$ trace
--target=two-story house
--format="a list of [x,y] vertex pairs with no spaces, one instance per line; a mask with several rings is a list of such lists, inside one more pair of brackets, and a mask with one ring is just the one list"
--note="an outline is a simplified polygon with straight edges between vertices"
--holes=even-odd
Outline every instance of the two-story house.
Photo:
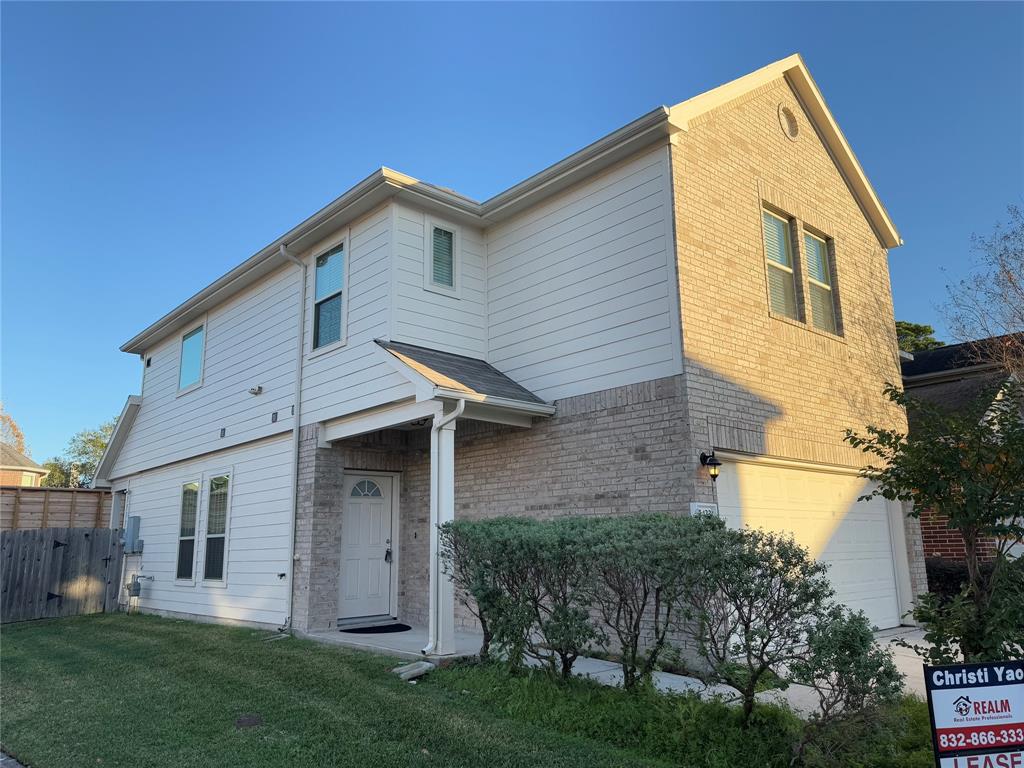
[[[457,619],[451,584],[439,570],[436,525],[457,517],[629,514],[656,511],[684,514],[713,505],[732,523],[787,529],[828,563],[839,597],[883,627],[897,626],[923,582],[919,532],[884,498],[863,502],[862,455],[843,443],[844,427],[905,424],[905,416],[882,396],[883,385],[900,377],[886,254],[900,238],[798,55],[672,107],[660,107],[483,203],[382,168],[128,341],[121,349],[143,360],[142,394],[129,399],[97,475],[115,491],[122,515],[140,516],[144,553],[129,558],[129,570],[146,576],[138,603],[143,610],[316,631],[387,616],[428,628],[427,652],[450,653]],[[701,460],[712,453],[723,464],[716,484]]]

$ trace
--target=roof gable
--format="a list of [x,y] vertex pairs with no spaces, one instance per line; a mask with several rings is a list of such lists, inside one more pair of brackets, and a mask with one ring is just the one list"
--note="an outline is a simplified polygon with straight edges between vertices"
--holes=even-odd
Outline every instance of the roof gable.
[[902,245],[902,240],[895,226],[866,176],[853,151],[831,113],[822,95],[799,53],[793,55],[671,107],[668,120],[680,130],[688,130],[690,123],[695,118],[739,98],[752,91],[778,79],[785,78],[794,91],[804,110],[812,122],[855,198],[858,202],[882,246],[892,248]]

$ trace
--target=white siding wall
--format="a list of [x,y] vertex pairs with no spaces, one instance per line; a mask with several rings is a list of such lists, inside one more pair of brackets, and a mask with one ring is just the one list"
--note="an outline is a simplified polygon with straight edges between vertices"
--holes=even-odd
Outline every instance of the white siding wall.
[[[153,362],[144,371],[141,408],[110,475],[119,477],[204,453],[221,449],[291,429],[295,374],[295,349],[299,271],[291,265],[276,272],[209,313],[205,325],[204,367],[201,387],[178,395],[180,335],[175,334],[147,353]],[[262,395],[249,395],[249,387],[263,386]],[[272,423],[271,414],[276,411],[279,421]],[[221,428],[227,429],[224,439],[219,436]]]
[[681,358],[674,270],[672,261],[670,176],[666,148],[659,148],[624,163],[487,231],[488,329],[488,360],[497,368],[547,401],[681,373]]
[[[414,389],[392,368],[379,360],[373,339],[386,337],[389,331],[391,232],[390,208],[386,206],[353,224],[349,230],[326,240],[305,256],[309,263],[304,348],[307,354],[303,367],[302,422],[307,425],[412,395]],[[346,344],[321,353],[312,349],[313,305],[315,270],[312,263],[315,256],[334,246],[345,237],[351,238],[345,249],[349,261],[346,318]]]
[[[144,554],[126,559],[126,578],[135,572],[154,579],[143,581],[140,608],[277,625],[283,624],[287,616],[288,581],[277,576],[288,571],[291,519],[292,443],[289,435],[210,455],[200,459],[142,473],[114,487],[129,487],[129,514],[141,517],[140,535],[144,542]],[[208,478],[223,470],[231,470],[230,505],[228,515],[228,540],[225,585],[204,584],[201,578],[205,552],[203,537],[208,511]],[[190,481],[202,481],[195,558],[195,584],[175,581],[180,514],[181,486]]]
[[[391,336],[395,340],[482,359],[487,357],[486,322],[486,270],[482,232],[471,227],[458,227],[457,296],[426,290],[424,276],[429,251],[425,252],[426,222],[432,218],[408,206],[396,205],[394,210],[395,228],[394,254],[396,307]],[[440,225],[444,220],[435,219]]]

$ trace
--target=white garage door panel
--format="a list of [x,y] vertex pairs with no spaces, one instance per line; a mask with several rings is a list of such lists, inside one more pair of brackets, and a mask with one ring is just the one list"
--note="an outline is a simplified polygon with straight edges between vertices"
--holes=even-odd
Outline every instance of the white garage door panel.
[[727,524],[738,527],[743,525],[793,533],[796,539],[810,550],[812,556],[830,564],[829,572],[839,599],[853,609],[863,611],[876,626],[883,628],[898,626],[900,622],[887,504],[884,499],[876,498],[866,502],[856,500],[867,491],[865,481],[853,475],[747,462],[728,462],[722,469],[717,485],[719,509]]

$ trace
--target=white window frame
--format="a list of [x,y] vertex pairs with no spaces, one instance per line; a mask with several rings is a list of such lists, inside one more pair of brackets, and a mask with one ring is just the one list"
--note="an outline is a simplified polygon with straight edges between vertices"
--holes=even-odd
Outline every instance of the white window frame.
[[[350,269],[352,253],[351,229],[346,229],[343,233],[325,242],[322,246],[318,246],[311,256],[308,270],[310,285],[308,290],[309,298],[307,309],[309,313],[309,345],[307,355],[312,358],[346,346],[348,327]],[[315,346],[316,340],[316,307],[318,303],[316,296],[316,259],[339,247],[344,247],[343,283],[340,295],[342,300],[341,327],[339,340],[319,347]]]
[[[426,215],[423,240],[424,248],[424,290],[458,299],[461,298],[462,236],[461,228],[450,222]],[[433,279],[433,230],[436,228],[451,232],[453,236],[453,286],[447,286],[435,283]]]
[[200,367],[198,380],[185,387],[177,389],[176,396],[181,396],[197,389],[203,385],[205,373],[205,353],[209,335],[208,318],[205,314],[202,319],[189,325],[179,334],[177,344],[177,364],[178,382],[180,386],[181,374],[181,368],[183,361],[183,344],[186,336],[201,328],[203,332],[203,340],[199,363]]
[[[808,316],[807,323],[813,330],[823,333],[840,336],[841,324],[837,300],[836,283],[836,275],[833,266],[833,250],[830,246],[831,239],[803,227],[803,235],[817,241],[823,245],[826,259],[825,267],[832,285],[822,283],[812,277],[808,267],[807,274],[808,285],[813,285],[828,291],[832,303],[833,319],[835,326],[834,330],[819,327],[815,322],[812,302],[808,303]],[[807,257],[807,253],[800,253],[803,258]],[[802,250],[806,247],[804,243],[801,243]]]
[[[766,288],[768,292],[766,297],[770,316],[788,321],[802,323],[805,319],[802,304],[802,292],[801,279],[802,273],[799,269],[799,263],[802,253],[794,243],[793,224],[793,219],[770,208],[766,205],[761,205],[759,221],[761,229],[763,258],[765,265]],[[767,245],[767,239],[763,217],[764,213],[771,216],[785,224],[789,245],[791,266],[786,266],[768,258]],[[769,275],[768,271],[774,268],[791,274],[793,282],[795,316],[790,316],[775,310],[772,305]]]
[[[204,473],[201,491],[204,509],[202,531],[202,558],[203,572],[201,582],[204,587],[219,588],[226,588],[228,584],[228,571],[230,532],[232,517],[232,504],[234,485],[233,466],[222,469]],[[209,497],[210,481],[218,477],[228,477],[228,485],[227,505],[224,535],[224,553],[221,579],[206,579],[205,566],[207,543],[209,535],[208,531],[209,517]]]
[[[203,481],[201,476],[190,480],[184,480],[178,484],[178,512],[175,557],[173,566],[174,583],[179,586],[193,586],[196,581],[196,568],[199,540],[203,490]],[[181,536],[182,513],[183,509],[182,501],[185,485],[194,484],[198,485],[196,507],[196,516],[192,538]],[[189,538],[193,540],[193,545],[191,578],[178,578],[178,564],[180,557],[180,547],[181,541]]]

